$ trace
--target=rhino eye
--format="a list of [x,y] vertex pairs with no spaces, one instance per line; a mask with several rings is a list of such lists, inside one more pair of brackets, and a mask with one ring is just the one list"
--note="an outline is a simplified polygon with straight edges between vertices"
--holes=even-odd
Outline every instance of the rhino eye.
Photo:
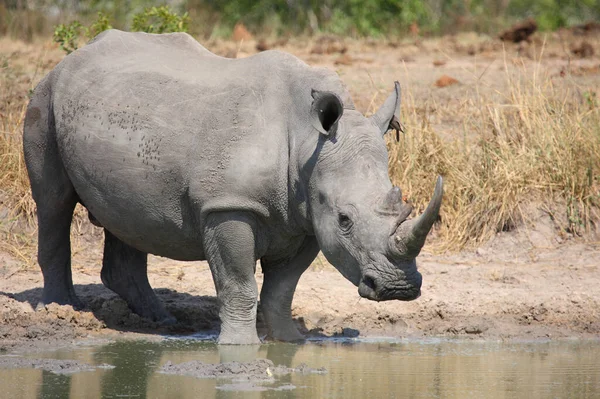
[[348,231],[352,228],[353,223],[349,216],[348,215],[343,213],[339,213],[338,216],[338,221],[340,228],[344,231]]

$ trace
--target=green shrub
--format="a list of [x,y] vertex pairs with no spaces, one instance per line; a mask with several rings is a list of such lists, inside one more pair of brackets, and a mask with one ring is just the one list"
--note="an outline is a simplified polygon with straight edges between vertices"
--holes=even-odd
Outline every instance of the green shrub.
[[93,38],[103,31],[108,30],[113,28],[110,23],[107,15],[101,12],[98,12],[96,21],[92,23],[88,29],[87,28],[86,34],[89,39]]
[[112,28],[106,15],[98,11],[97,19],[89,27],[85,27],[78,21],[74,21],[69,24],[60,24],[55,27],[53,38],[54,42],[59,43],[61,49],[65,51],[68,54],[76,50],[80,41],[83,37],[90,39],[96,36],[100,33],[104,31]]
[[61,49],[65,51],[68,55],[69,54],[77,49],[81,34],[83,30],[83,27],[79,21],[74,21],[69,24],[61,24],[55,27],[53,38],[55,42],[59,43]]
[[188,27],[189,17],[187,12],[182,15],[181,16],[171,10],[169,6],[162,6],[156,7],[147,8],[141,13],[134,15],[131,31],[141,31],[150,33],[188,32]]

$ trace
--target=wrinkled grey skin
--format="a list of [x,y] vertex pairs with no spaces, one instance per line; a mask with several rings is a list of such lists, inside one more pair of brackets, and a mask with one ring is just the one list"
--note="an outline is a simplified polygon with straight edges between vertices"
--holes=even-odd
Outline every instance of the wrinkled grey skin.
[[106,230],[102,283],[125,299],[134,312],[159,322],[175,322],[149,286],[146,270],[148,253],[180,260],[208,260],[220,302],[221,344],[247,344],[259,342],[255,328],[258,290],[254,275],[256,260],[260,259],[265,278],[259,299],[271,338],[282,340],[302,339],[291,318],[291,303],[298,280],[320,250],[346,278],[359,287],[359,295],[374,300],[411,300],[420,296],[421,278],[414,261],[439,211],[442,193],[441,178],[427,211],[417,219],[407,219],[412,209],[388,180],[386,148],[383,137],[399,108],[399,85],[376,114],[368,119],[355,110],[348,93],[335,73],[308,66],[289,54],[271,50],[240,60],[223,59],[211,53],[186,34],[154,35],[107,30],[86,46],[66,57],[37,87],[28,108],[24,128],[24,153],[39,217],[39,262],[44,276],[43,305],[52,302],[82,306],[74,292],[71,275],[69,233],[73,210],[78,201],[88,209],[92,221]]

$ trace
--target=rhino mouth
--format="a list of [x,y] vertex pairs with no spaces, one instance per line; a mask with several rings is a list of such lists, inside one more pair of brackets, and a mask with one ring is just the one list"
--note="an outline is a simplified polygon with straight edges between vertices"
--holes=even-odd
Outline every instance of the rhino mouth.
[[358,292],[361,297],[375,301],[385,301],[392,300],[411,301],[417,299],[421,294],[421,283],[422,279],[420,273],[415,271],[414,276],[408,281],[405,279],[400,279],[393,281],[387,281],[370,273],[363,275],[358,286]]

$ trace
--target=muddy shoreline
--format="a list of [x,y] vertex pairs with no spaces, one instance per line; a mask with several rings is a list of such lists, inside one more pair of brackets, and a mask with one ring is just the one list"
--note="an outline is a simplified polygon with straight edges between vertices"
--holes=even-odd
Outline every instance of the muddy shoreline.
[[[580,339],[597,338],[600,334],[600,248],[593,243],[573,242],[540,248],[530,241],[525,245],[522,236],[531,232],[513,232],[501,235],[476,251],[449,255],[422,254],[418,260],[424,280],[421,299],[410,302],[372,302],[360,298],[355,287],[321,259],[301,277],[293,305],[293,314],[298,327],[309,338],[346,337],[384,337],[418,339],[430,337],[494,340],[514,340],[576,338]],[[76,292],[86,305],[85,309],[77,311],[68,306],[50,305],[35,311],[43,284],[41,271],[24,266],[4,252],[0,260],[0,351],[63,346],[86,339],[120,338],[135,339],[160,339],[163,335],[219,334],[218,306],[208,265],[204,262],[176,262],[165,258],[151,257],[148,270],[150,282],[167,308],[179,321],[175,326],[165,327],[141,318],[130,311],[125,302],[103,286],[100,280],[101,240],[90,240],[75,257],[73,275]],[[266,331],[259,312],[257,325],[260,336],[265,337]],[[260,287],[263,282],[259,266],[256,276]],[[85,256],[86,267],[80,266],[82,256]]]

